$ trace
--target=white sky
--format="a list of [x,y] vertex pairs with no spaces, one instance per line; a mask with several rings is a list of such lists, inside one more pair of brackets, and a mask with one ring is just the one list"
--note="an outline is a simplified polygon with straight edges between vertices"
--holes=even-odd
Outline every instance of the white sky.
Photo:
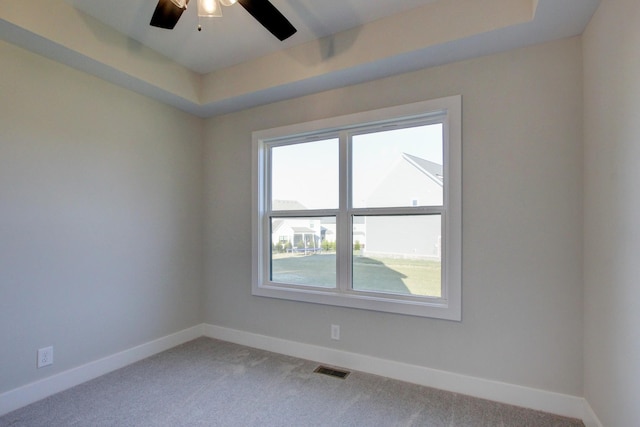
[[[274,148],[272,152],[272,184],[273,200],[297,200],[308,208],[338,208],[338,139],[330,139],[301,144],[291,145]],[[368,195],[404,152],[442,165],[442,124],[431,125],[391,130],[354,136],[352,144],[353,166],[353,184],[359,195]]]

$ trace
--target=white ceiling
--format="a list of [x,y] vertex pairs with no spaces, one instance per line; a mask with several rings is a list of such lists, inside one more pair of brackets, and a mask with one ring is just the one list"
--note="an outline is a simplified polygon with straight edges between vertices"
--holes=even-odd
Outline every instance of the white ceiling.
[[410,71],[581,34],[601,0],[270,0],[299,30],[290,39],[280,43],[239,5],[223,8],[224,17],[202,20],[203,31],[198,32],[195,0],[172,31],[148,26],[158,0],[30,0],[25,2],[0,2],[0,39],[12,43],[199,116],[206,117]]
[[[256,58],[279,50],[360,26],[369,22],[430,3],[436,0],[389,0],[385,1],[363,0],[270,0],[274,4],[299,31],[282,43],[268,32],[238,4],[223,8],[223,18],[208,18],[197,20],[196,0],[192,0],[173,31],[151,27],[149,22],[158,0],[66,0],[74,7],[170,58],[191,70],[200,73],[207,73]],[[198,33],[197,28],[199,21],[203,30]]]

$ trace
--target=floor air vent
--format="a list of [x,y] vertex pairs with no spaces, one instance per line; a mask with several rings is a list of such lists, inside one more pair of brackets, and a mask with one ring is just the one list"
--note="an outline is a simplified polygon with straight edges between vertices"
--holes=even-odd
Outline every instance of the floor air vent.
[[314,371],[315,373],[319,373],[330,376],[342,379],[344,379],[351,373],[348,371],[327,367],[325,366],[318,366]]

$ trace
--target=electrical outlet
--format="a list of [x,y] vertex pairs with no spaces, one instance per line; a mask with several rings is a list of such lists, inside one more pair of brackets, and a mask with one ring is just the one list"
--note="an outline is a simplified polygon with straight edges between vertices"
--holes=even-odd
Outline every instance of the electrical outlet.
[[37,350],[37,368],[41,368],[53,364],[53,346],[42,348]]
[[340,325],[331,324],[331,339],[334,340],[340,340]]

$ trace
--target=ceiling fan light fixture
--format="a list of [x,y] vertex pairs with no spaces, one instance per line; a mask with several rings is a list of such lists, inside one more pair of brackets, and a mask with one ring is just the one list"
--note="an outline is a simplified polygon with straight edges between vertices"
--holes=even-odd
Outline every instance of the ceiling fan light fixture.
[[198,0],[198,17],[222,17],[222,10],[220,4],[218,0]]
[[[277,8],[268,0],[196,0],[198,13],[198,17],[222,17],[222,5],[229,6],[238,3],[257,21],[269,32],[281,41],[283,41],[295,34],[297,30]],[[153,27],[171,30],[173,29],[183,14],[190,0],[159,0],[149,23]],[[199,19],[198,24],[198,31],[202,31],[202,26]]]
[[171,2],[181,9],[185,9],[187,5],[188,1],[189,0],[171,0]]

